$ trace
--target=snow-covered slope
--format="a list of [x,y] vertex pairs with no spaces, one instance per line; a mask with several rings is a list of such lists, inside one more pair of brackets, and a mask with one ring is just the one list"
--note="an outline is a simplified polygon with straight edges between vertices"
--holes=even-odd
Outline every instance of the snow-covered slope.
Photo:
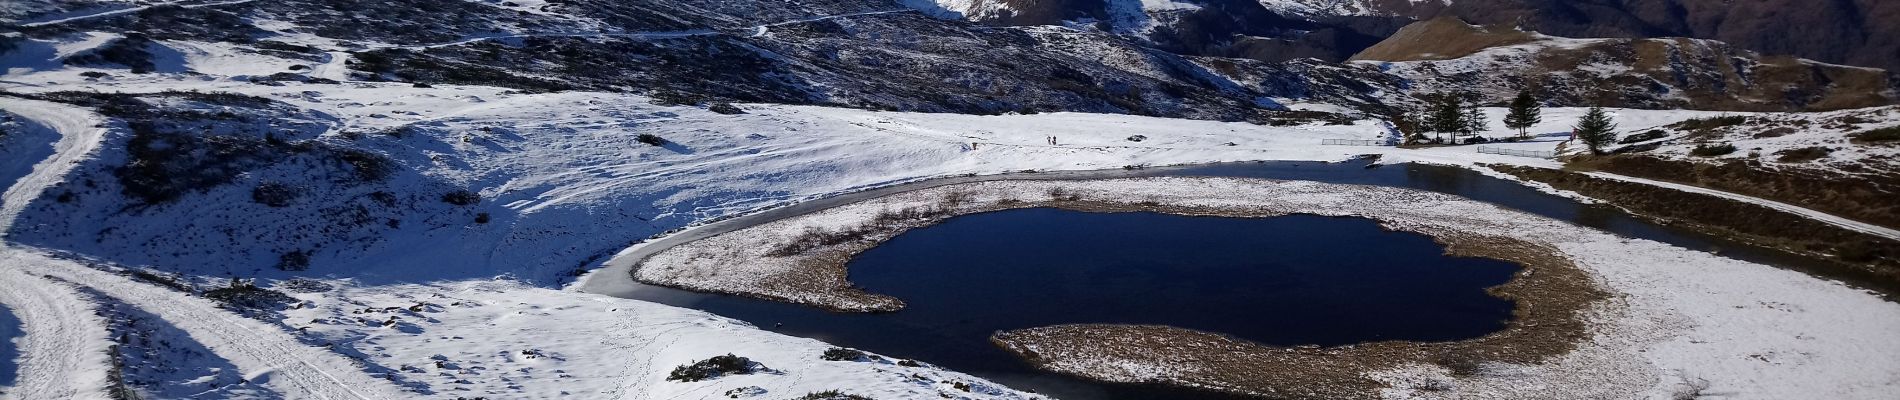
[[[820,362],[826,343],[780,335],[707,313],[558,289],[630,243],[706,221],[870,187],[943,176],[1247,160],[1340,160],[1369,152],[1392,162],[1501,163],[1555,167],[1554,161],[1477,153],[1470,147],[1413,150],[1319,145],[1323,139],[1381,140],[1393,135],[1381,122],[1338,117],[1303,119],[1273,111],[1285,107],[1352,113],[1404,95],[1399,81],[1370,68],[1303,61],[1283,64],[1172,55],[1083,28],[992,28],[927,18],[869,2],[480,2],[411,0],[353,4],[307,1],[197,1],[143,8],[34,11],[29,20],[44,22],[4,39],[14,49],[1,55],[0,181],[8,184],[0,203],[0,302],[21,326],[19,377],[5,393],[22,398],[99,397],[114,379],[149,397],[422,398],[491,397],[675,398],[788,397],[834,389],[877,398],[1035,398],[965,374],[885,361]],[[691,383],[666,380],[671,367],[727,353],[749,357],[774,371]],[[1626,124],[1665,125],[1703,114],[1617,109]],[[699,104],[743,99],[853,106],[846,108],[737,102],[744,114],[720,113]],[[1140,2],[1143,16],[1189,12],[1185,2]],[[1553,109],[1540,131],[1560,131],[1577,109]],[[1133,116],[1129,113],[1256,121],[1262,124]],[[999,115],[892,112],[878,109],[980,111]],[[1549,149],[1556,141],[1510,145]],[[149,60],[151,73],[129,71]]]
[[[1868,133],[1900,127],[1900,108],[1891,106],[1818,113],[1725,113],[1705,116],[1693,122],[1646,125],[1628,125],[1633,128],[1641,126],[1654,129],[1632,129],[1626,137],[1649,133],[1648,140],[1637,140],[1626,145],[1624,151],[1678,160],[1713,162],[1751,160],[1775,166],[1827,169],[1843,173],[1900,174],[1900,148],[1892,144],[1894,139],[1874,140]],[[1720,154],[1692,155],[1696,147],[1718,146],[1724,144],[1734,146],[1737,151]]]
[[[547,289],[632,241],[699,221],[873,185],[955,174],[1277,158],[1343,160],[1358,149],[1314,147],[1321,138],[1378,138],[1388,134],[1377,124],[1267,128],[1251,124],[1070,113],[1000,116],[898,113],[800,106],[742,104],[748,114],[725,115],[698,107],[652,105],[648,96],[595,92],[527,93],[492,87],[355,82],[254,84],[246,77],[258,65],[294,61],[191,42],[167,41],[166,47],[208,49],[180,62],[199,74],[157,73],[92,78],[80,74],[111,68],[61,67],[7,76],[45,83],[8,89],[42,100],[5,96],[13,139],[36,146],[7,146],[8,154],[47,159],[9,188],[6,265],[12,271],[56,277],[86,296],[5,300],[35,341],[58,337],[39,328],[62,313],[36,311],[27,305],[101,311],[112,318],[66,322],[73,329],[141,332],[141,337],[178,339],[167,346],[136,344],[111,353],[22,346],[23,355],[63,351],[95,360],[23,369],[21,382],[45,382],[75,371],[98,371],[108,359],[135,360],[126,370],[131,389],[151,394],[186,393],[171,380],[191,377],[205,396],[365,397],[548,396],[588,394],[634,398],[714,398],[751,385],[775,398],[833,389],[883,398],[935,396],[948,390],[978,398],[1023,398],[1028,396],[955,372],[881,362],[817,362],[825,344],[780,336],[704,313]],[[669,367],[730,352],[749,357],[780,372],[693,383],[665,381]],[[234,275],[295,295],[295,302],[253,309],[193,298],[188,291],[223,288]],[[444,197],[462,189],[479,195],[474,205],[449,204]],[[120,175],[144,168],[170,172],[153,182]],[[279,364],[280,354],[296,354],[309,363]],[[665,139],[659,147],[638,142],[640,133]],[[66,92],[82,86],[129,94]]]
[[106,350],[111,346],[102,321],[73,288],[28,273],[18,266],[9,262],[0,272],[0,304],[5,304],[12,320],[18,321],[21,336],[0,338],[11,341],[15,351],[7,352],[20,358],[8,362],[18,369],[7,372],[13,379],[0,389],[0,396],[22,399],[39,398],[70,398],[101,399],[107,396],[106,389],[112,385],[107,374],[113,367]]
[[[587,259],[622,244],[690,222],[861,187],[931,176],[1040,169],[1113,168],[1130,165],[1279,158],[1345,158],[1352,149],[1311,147],[1322,138],[1380,138],[1387,132],[1376,124],[1271,128],[1242,124],[1062,113],[1019,116],[884,113],[798,106],[751,106],[749,115],[726,116],[691,107],[649,105],[644,97],[595,93],[520,95],[479,88],[411,88],[386,85],[357,88],[305,87],[313,92],[234,84],[219,89],[266,95],[299,107],[314,107],[314,113],[266,114],[274,119],[280,138],[343,147],[365,147],[401,166],[386,183],[313,182],[299,176],[345,170],[314,168],[304,161],[260,167],[176,201],[146,206],[123,198],[115,171],[129,156],[124,146],[136,135],[121,128],[108,139],[106,149],[42,195],[8,235],[13,241],[110,256],[120,263],[172,265],[200,273],[269,274],[287,252],[305,252],[314,263],[310,272],[402,281],[504,273],[539,282],[555,281]],[[299,198],[280,208],[256,202],[257,189],[275,182],[293,185]],[[248,110],[154,95],[149,102],[181,104],[186,110]],[[480,204],[456,207],[438,198],[461,188],[480,193]],[[211,124],[232,135],[262,135],[242,124]],[[667,139],[664,147],[637,143],[639,133]],[[342,222],[328,216],[342,211],[366,214]],[[397,199],[383,206],[376,192],[386,192]],[[473,222],[479,212],[490,215],[488,224]],[[1125,140],[1137,134],[1149,137],[1140,143]],[[1049,135],[1058,137],[1059,147],[1046,144]],[[417,263],[445,266],[417,270]],[[136,213],[113,212],[136,205]]]
[[1416,15],[1425,10],[1442,8],[1451,4],[1453,0],[1258,0],[1263,7],[1285,14],[1312,17],[1373,16]]

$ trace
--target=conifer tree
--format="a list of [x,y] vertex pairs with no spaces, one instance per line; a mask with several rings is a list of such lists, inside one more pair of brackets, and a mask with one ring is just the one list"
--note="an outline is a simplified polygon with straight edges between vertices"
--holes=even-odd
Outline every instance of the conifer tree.
[[1434,95],[1429,99],[1426,119],[1424,123],[1428,131],[1434,133],[1434,141],[1443,142],[1437,134],[1442,133],[1451,133],[1455,135],[1467,128],[1464,118],[1464,113],[1462,109],[1460,96],[1449,93],[1439,93]]
[[1488,130],[1488,115],[1481,110],[1475,102],[1464,104],[1461,118],[1464,125],[1461,132],[1467,135],[1476,135]]
[[1601,107],[1591,107],[1573,129],[1576,139],[1584,143],[1592,154],[1599,155],[1603,154],[1603,148],[1614,140],[1616,125]]
[[1519,130],[1521,138],[1529,138],[1527,129],[1541,122],[1541,105],[1533,96],[1529,88],[1520,91],[1512,102],[1509,111],[1504,119],[1504,123],[1508,128]]

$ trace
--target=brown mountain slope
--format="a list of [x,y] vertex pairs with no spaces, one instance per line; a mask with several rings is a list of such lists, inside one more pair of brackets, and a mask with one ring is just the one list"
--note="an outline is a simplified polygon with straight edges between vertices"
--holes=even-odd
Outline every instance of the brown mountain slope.
[[1407,25],[1392,36],[1352,56],[1349,60],[1404,61],[1453,59],[1463,57],[1487,48],[1528,43],[1538,39],[1535,34],[1503,26],[1495,27],[1486,27],[1471,25],[1452,17],[1440,17]]
[[1539,87],[1553,102],[1566,105],[1596,105],[1647,108],[1677,108],[1764,111],[1826,110],[1894,104],[1900,77],[1885,70],[1829,64],[1783,56],[1764,56],[1714,40],[1679,38],[1641,39],[1574,39],[1554,37],[1497,26],[1483,27],[1468,25],[1448,17],[1414,24],[1354,57],[1362,63],[1372,64],[1410,81],[1416,91],[1475,91],[1497,101],[1524,87]]
[[1900,1],[1886,0],[1456,0],[1451,2],[1396,0],[1347,0],[1348,7],[1334,7],[1340,0],[1294,0],[1321,10],[1425,19],[1449,16],[1484,25],[1503,24],[1564,37],[1615,37],[1626,38],[1689,37],[1719,40],[1743,48],[1769,54],[1788,54],[1826,62],[1900,69]]

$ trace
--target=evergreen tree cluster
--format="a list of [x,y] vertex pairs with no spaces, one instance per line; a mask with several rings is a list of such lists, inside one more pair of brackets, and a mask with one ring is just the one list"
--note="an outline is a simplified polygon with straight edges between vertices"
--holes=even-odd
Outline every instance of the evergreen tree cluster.
[[[1427,104],[1425,109],[1412,115],[1399,119],[1412,135],[1407,141],[1414,143],[1448,143],[1442,135],[1451,134],[1451,143],[1457,143],[1460,136],[1474,136],[1481,132],[1486,131],[1489,117],[1480,109],[1475,96],[1469,93],[1438,93],[1427,96]],[[1425,134],[1430,134],[1432,138],[1426,139]]]
[[[1479,138],[1459,140],[1460,137],[1477,135],[1488,130],[1489,116],[1479,108],[1476,95],[1466,92],[1442,92],[1425,96],[1426,102],[1425,109],[1393,117],[1393,122],[1400,130],[1408,134],[1406,141],[1413,144],[1426,143],[1474,143],[1483,140]],[[1542,105],[1529,88],[1519,92],[1512,102],[1503,120],[1506,127],[1517,130],[1519,139],[1529,138],[1528,129],[1542,122]],[[1452,136],[1448,142],[1445,137],[1446,133]]]

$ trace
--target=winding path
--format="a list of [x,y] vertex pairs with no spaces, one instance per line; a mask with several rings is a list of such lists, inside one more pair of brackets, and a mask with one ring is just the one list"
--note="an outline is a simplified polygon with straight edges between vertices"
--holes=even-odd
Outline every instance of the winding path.
[[65,104],[0,96],[0,108],[38,124],[34,129],[51,129],[60,136],[54,144],[54,154],[34,165],[31,172],[17,180],[0,195],[0,237],[10,230],[14,221],[21,211],[47,189],[60,182],[71,168],[99,146],[103,137],[109,132],[105,118],[87,109]]
[[[103,398],[111,364],[104,322],[94,314],[95,305],[67,286],[42,277],[48,276],[93,289],[105,296],[155,315],[184,331],[253,380],[268,375],[267,384],[290,399],[392,399],[414,397],[391,382],[364,372],[358,362],[323,348],[308,346],[281,328],[224,311],[211,301],[85,266],[78,262],[50,257],[42,253],[0,242],[0,292],[0,303],[9,307],[20,321],[25,335],[19,339],[21,360],[17,384],[6,393],[8,398],[36,399]],[[53,153],[7,189],[0,201],[0,233],[9,228],[22,210],[63,178],[78,162],[98,148],[110,129],[104,117],[85,109],[60,103],[0,97],[0,108],[60,134]]]
[[[17,378],[12,388],[0,387],[0,398],[34,399],[105,398],[111,361],[107,350],[110,346],[104,321],[94,313],[93,304],[86,301],[72,288],[26,272],[23,268],[5,267],[0,269],[0,304],[5,304],[20,321],[23,335],[16,341],[20,355]],[[13,265],[0,258],[0,265]]]
[[1895,240],[1900,240],[1900,230],[1837,216],[1820,211],[1780,202],[1713,189],[1690,185],[1627,176],[1601,172],[1584,172],[1584,174],[1594,177],[1642,184],[1714,196],[1741,202],[1759,205],[1848,229]]
[[[357,362],[323,348],[304,345],[296,337],[274,325],[242,317],[220,309],[212,301],[81,265],[74,261],[54,258],[31,250],[0,247],[0,265],[7,265],[12,273],[43,274],[86,286],[118,301],[156,315],[184,331],[218,356],[229,361],[252,381],[268,375],[267,385],[293,399],[396,399],[414,397],[389,381],[364,372]],[[101,370],[89,369],[31,371],[21,377],[82,373]],[[47,302],[27,301],[17,305],[31,307],[41,306]],[[86,308],[80,315],[92,315]],[[24,349],[23,353],[31,354],[31,349]]]

